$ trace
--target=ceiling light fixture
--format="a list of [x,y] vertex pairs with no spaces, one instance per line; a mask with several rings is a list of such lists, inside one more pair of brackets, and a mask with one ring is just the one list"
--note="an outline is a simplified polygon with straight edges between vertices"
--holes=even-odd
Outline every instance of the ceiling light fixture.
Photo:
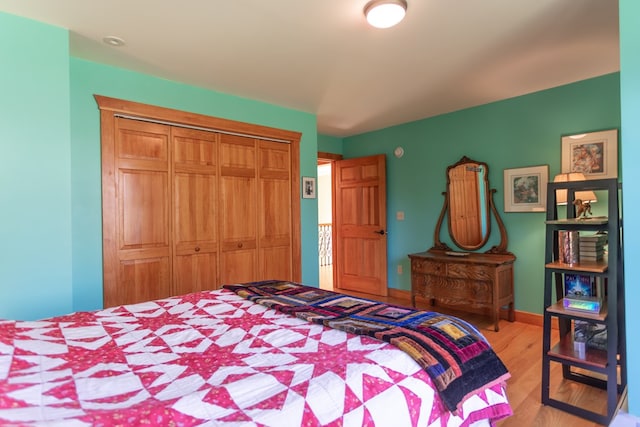
[[107,36],[102,39],[105,44],[116,47],[121,47],[125,45],[125,41],[121,38],[114,36]]
[[377,28],[389,28],[399,23],[404,18],[407,8],[407,4],[405,0],[372,0],[364,7],[364,13],[369,24]]

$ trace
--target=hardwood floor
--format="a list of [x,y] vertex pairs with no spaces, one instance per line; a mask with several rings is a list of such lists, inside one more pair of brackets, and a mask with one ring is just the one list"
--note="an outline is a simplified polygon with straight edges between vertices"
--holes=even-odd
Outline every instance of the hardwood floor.
[[[500,332],[494,332],[490,317],[452,311],[438,307],[436,311],[455,315],[473,324],[482,332],[511,373],[511,377],[507,383],[507,392],[514,414],[510,417],[497,423],[498,427],[526,427],[530,426],[541,427],[595,427],[601,425],[541,404],[542,334],[542,327],[519,322],[500,321]],[[551,370],[551,383],[552,397],[575,403],[580,402],[581,406],[602,413],[606,413],[606,393],[602,390],[586,386],[570,381],[562,381],[561,365],[553,364]],[[405,306],[411,305],[408,300],[386,297],[380,297],[352,292],[344,292],[354,295]],[[418,305],[418,308],[429,310],[427,306]]]

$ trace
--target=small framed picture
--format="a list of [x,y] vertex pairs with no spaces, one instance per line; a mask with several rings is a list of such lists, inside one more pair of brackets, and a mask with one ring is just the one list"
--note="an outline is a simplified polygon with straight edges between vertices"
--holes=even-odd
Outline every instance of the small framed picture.
[[546,193],[548,181],[548,165],[508,169],[504,169],[504,206],[505,212],[542,212],[546,210]]
[[303,177],[302,180],[302,197],[305,198],[316,198],[316,179],[313,177]]
[[617,129],[608,130],[579,134],[562,136],[562,173],[580,172],[584,174],[586,179],[618,178],[618,133]]

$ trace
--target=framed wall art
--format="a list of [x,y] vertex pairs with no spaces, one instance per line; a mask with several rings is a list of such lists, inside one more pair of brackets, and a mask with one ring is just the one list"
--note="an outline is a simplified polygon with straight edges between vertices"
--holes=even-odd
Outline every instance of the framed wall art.
[[562,173],[579,172],[584,174],[587,179],[617,178],[618,174],[618,133],[617,129],[608,130],[572,135],[567,135],[562,137]]
[[313,177],[303,177],[302,180],[302,190],[303,198],[316,198],[316,179]]
[[508,169],[504,169],[504,206],[505,212],[542,212],[546,210],[546,193],[549,173],[549,169],[548,165]]

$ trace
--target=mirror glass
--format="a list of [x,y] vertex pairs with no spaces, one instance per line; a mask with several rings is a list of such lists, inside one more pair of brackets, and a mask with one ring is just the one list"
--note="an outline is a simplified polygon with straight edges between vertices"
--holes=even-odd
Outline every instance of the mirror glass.
[[459,162],[447,168],[447,195],[449,208],[448,217],[448,226],[451,239],[460,248],[466,250],[473,250],[482,247],[488,240],[490,233],[490,227],[488,171],[486,164],[463,157]]

